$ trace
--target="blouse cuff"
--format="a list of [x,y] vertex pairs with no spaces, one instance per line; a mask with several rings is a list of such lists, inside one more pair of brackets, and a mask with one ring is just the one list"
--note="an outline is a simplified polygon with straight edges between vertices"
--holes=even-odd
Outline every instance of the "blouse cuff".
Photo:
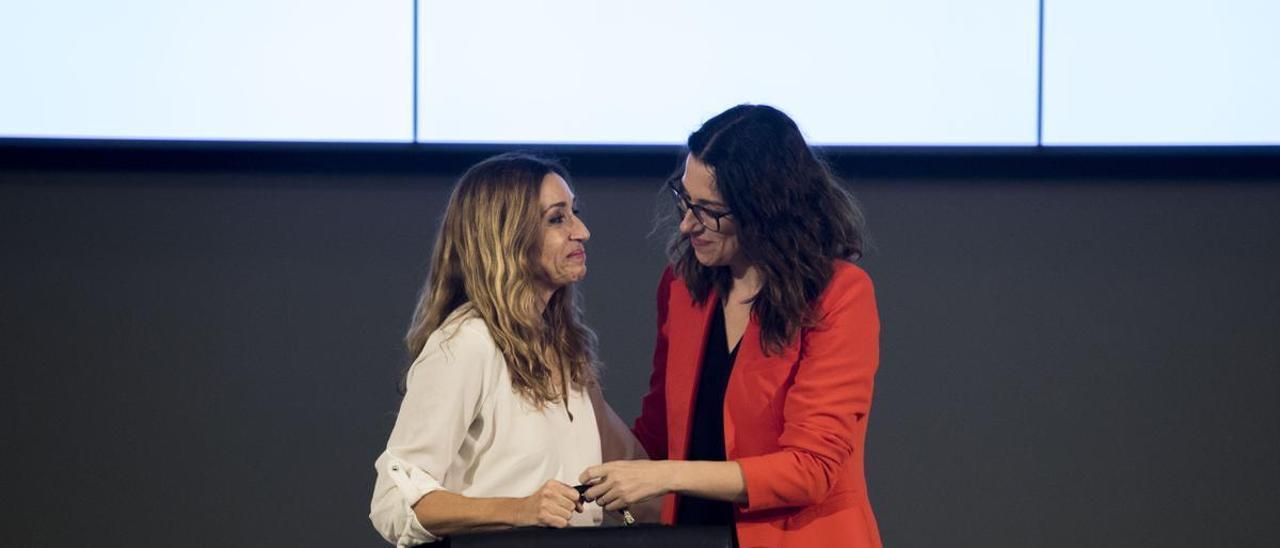
[[439,541],[440,537],[433,534],[423,527],[412,508],[421,498],[430,492],[443,489],[442,485],[422,469],[396,458],[388,460],[386,473],[396,485],[403,498],[403,507],[407,515],[406,526],[401,532],[397,544],[398,548]]

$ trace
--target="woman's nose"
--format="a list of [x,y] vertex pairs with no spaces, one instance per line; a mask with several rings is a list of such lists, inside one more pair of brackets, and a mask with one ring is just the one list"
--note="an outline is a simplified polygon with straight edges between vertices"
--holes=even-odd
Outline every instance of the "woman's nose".
[[690,234],[702,228],[701,224],[693,213],[693,210],[690,209],[685,211],[680,221],[679,228],[680,232],[684,234]]
[[584,242],[590,239],[590,232],[585,223],[579,218],[577,221],[574,232],[570,236],[575,240]]

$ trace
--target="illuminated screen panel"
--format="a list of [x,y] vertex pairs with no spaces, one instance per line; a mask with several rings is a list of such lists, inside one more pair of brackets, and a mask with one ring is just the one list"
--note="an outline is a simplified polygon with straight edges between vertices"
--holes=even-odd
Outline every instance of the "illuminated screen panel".
[[1044,105],[1043,143],[1063,145],[1231,145],[1280,144],[1280,1],[1263,0],[1045,0]]
[[334,0],[134,0],[118,2],[67,1],[51,2],[7,2],[0,9],[0,62],[6,83],[0,87],[0,135],[10,137],[139,138],[150,139],[412,141],[412,3],[408,1],[351,2]]
[[1035,144],[1038,3],[1030,0],[766,1],[748,0],[697,2],[666,0],[599,2],[592,0],[540,2],[421,0],[419,22],[419,140],[425,142],[680,144],[699,122],[736,103],[769,103],[791,114],[813,142],[824,144],[937,145]]

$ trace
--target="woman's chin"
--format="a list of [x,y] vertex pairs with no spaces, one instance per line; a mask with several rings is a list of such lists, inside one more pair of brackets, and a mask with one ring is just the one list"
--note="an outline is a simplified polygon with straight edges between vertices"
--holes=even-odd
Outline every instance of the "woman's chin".
[[700,264],[707,267],[723,266],[718,255],[710,253],[705,253],[695,248],[694,253],[695,257]]
[[561,285],[566,286],[582,281],[585,278],[587,270],[585,265],[583,265],[565,270]]

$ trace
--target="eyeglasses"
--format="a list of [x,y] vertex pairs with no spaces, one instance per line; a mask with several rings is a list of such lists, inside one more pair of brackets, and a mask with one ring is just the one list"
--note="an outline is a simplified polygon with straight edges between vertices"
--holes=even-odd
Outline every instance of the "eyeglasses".
[[715,211],[700,205],[693,204],[683,190],[682,185],[678,177],[673,177],[666,182],[669,191],[682,218],[691,210],[696,220],[706,228],[715,232],[720,232],[722,218],[733,215],[727,211]]

